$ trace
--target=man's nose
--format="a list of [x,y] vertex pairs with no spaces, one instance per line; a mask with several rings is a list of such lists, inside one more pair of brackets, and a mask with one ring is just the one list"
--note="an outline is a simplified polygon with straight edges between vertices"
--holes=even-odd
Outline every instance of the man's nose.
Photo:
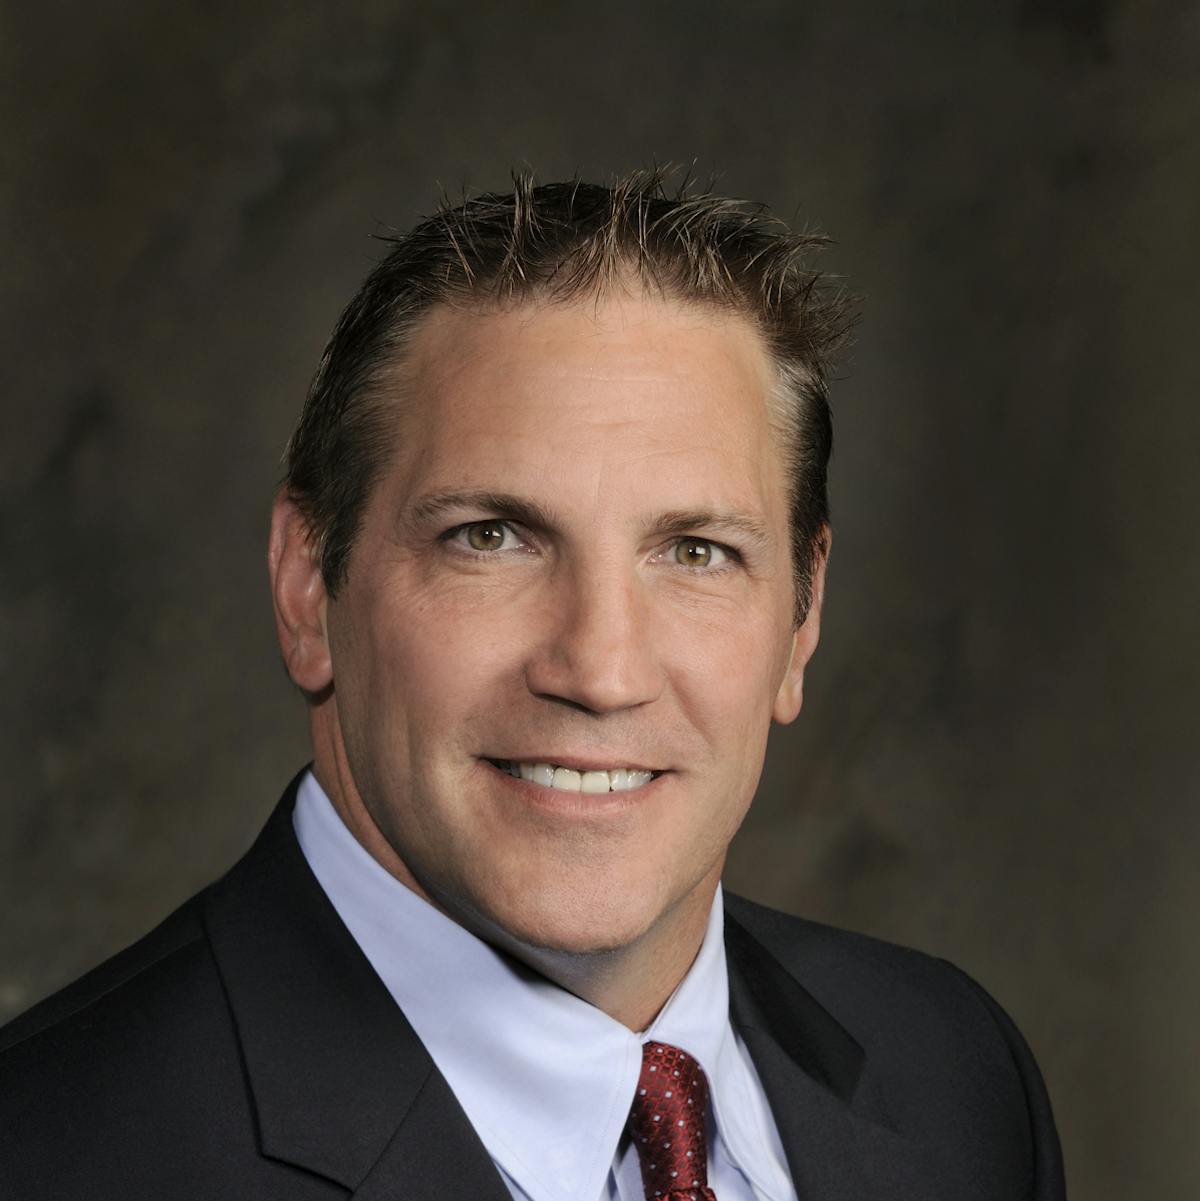
[[533,694],[600,715],[649,703],[662,694],[663,678],[645,586],[632,572],[626,574],[592,568],[572,571],[552,593],[546,632],[526,666],[526,683]]

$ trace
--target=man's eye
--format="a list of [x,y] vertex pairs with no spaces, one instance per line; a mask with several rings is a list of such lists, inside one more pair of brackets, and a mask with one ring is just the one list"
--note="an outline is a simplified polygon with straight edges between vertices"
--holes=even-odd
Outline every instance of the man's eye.
[[511,549],[519,541],[505,521],[489,520],[469,524],[460,528],[459,534],[474,551],[483,552]]
[[681,565],[697,568],[718,567],[728,559],[728,554],[720,545],[703,539],[685,538],[676,543],[675,558]]

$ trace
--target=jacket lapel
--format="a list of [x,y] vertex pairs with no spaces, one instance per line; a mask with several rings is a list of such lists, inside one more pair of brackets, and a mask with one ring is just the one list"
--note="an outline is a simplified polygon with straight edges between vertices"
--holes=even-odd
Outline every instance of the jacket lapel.
[[264,1154],[334,1180],[361,1198],[409,1195],[480,1201],[511,1201],[508,1193],[472,1127],[427,1052],[337,915],[307,866],[293,832],[292,818],[297,780],[291,785],[250,852],[206,897],[205,921],[242,1047]]
[[404,1197],[459,1201],[512,1201],[510,1194],[444,1078],[437,1070],[431,1072],[387,1147],[353,1195],[355,1201],[392,1201]]
[[864,1100],[869,1066],[863,1049],[830,1014],[727,909],[725,921],[732,1020],[749,1050],[776,1121],[799,1201],[930,1201],[962,1195],[942,1177],[943,1167],[927,1149],[919,1147],[867,1114]]

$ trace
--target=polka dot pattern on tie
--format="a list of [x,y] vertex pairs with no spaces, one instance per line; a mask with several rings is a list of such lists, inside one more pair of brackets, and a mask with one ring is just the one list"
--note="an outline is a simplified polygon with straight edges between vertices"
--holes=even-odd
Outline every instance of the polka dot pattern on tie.
[[708,1090],[705,1074],[695,1059],[680,1048],[654,1041],[643,1044],[643,1064],[628,1126],[640,1159],[646,1201],[717,1201],[713,1192],[707,1186],[707,1145],[705,1128]]

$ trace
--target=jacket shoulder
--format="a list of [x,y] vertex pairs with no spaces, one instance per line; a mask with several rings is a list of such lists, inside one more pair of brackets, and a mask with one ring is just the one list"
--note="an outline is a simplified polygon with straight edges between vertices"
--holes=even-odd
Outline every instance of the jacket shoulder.
[[724,900],[727,914],[786,967],[802,970],[827,982],[827,987],[853,989],[869,982],[886,980],[894,984],[909,982],[915,987],[932,982],[944,983],[950,966],[946,961],[915,949],[860,933],[812,921],[727,893]]
[[1004,1009],[983,987],[951,963],[910,948],[799,918],[732,896],[726,896],[726,913],[779,963],[863,1049],[867,1067],[858,1092],[859,1103],[892,1128],[935,1146],[953,1130],[966,1155],[986,1164],[996,1147],[1021,1147],[1026,1170],[1025,1195],[1037,1199],[1063,1196],[1061,1151],[1042,1076],[1027,1043]]
[[36,1004],[0,1029],[0,1056],[17,1045],[40,1034],[51,1034],[56,1026],[88,1022],[88,1010],[107,995],[124,988],[136,989],[141,976],[156,965],[205,938],[199,912],[199,897],[193,897],[147,934],[67,986]]
[[251,1180],[260,1163],[235,1030],[195,897],[144,938],[10,1023],[0,1034],[0,1177],[18,1198],[124,1198],[161,1195],[194,1196],[198,1182],[225,1179],[234,1170]]
[[911,948],[803,919],[736,897],[727,898],[728,914],[775,958],[805,989],[855,1037],[869,1055],[887,1057],[900,1049],[896,1033],[903,1031],[904,1050],[919,1053],[927,1041],[929,1053],[943,1056],[958,1047],[964,1055],[989,1051],[1007,1061],[1011,1021],[998,1019],[1003,1012],[982,987],[950,962]]

